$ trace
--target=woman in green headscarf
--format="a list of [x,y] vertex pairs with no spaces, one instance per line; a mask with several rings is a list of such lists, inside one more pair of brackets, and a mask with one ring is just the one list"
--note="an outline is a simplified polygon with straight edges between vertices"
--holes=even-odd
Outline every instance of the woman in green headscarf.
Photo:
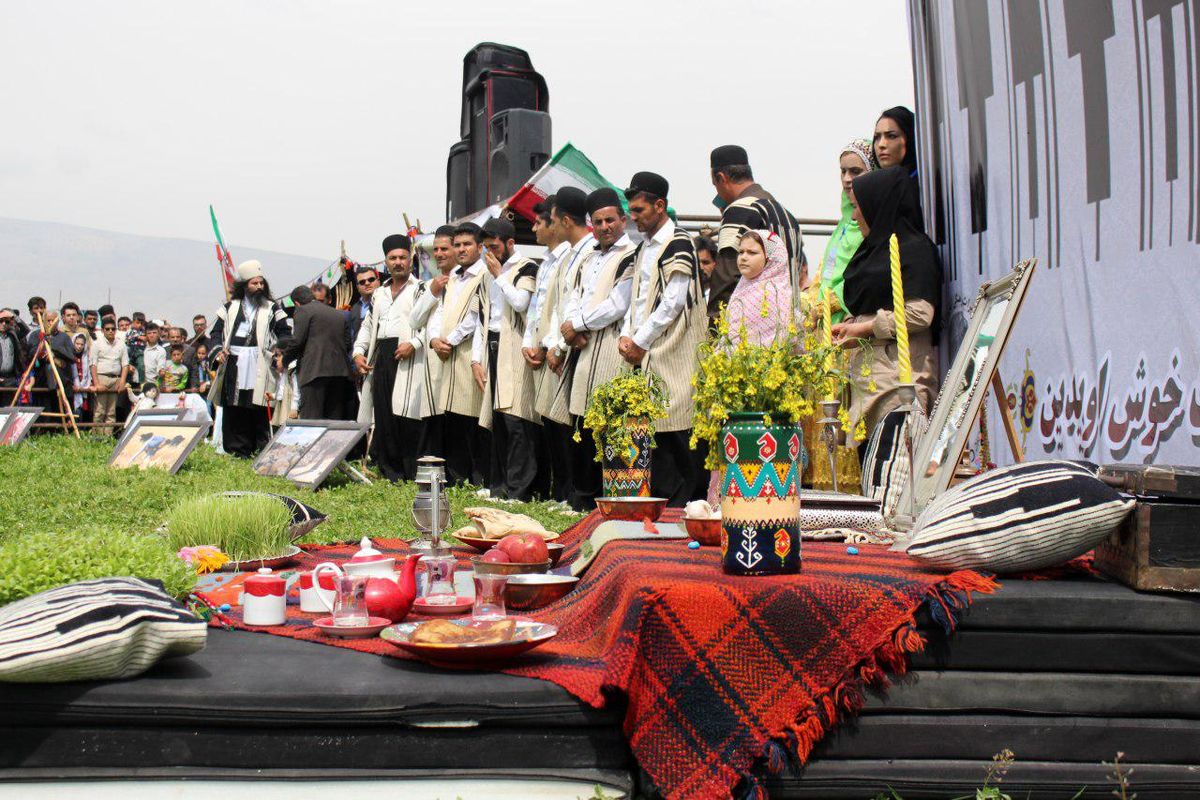
[[876,165],[872,161],[871,141],[865,139],[855,139],[845,146],[839,154],[839,166],[842,189],[840,220],[830,237],[820,264],[819,281],[814,281],[813,301],[820,302],[821,293],[831,292],[833,306],[832,321],[836,324],[844,318],[846,314],[843,290],[843,279],[845,268],[861,244],[863,236],[852,216],[852,181],[857,177],[874,169]]

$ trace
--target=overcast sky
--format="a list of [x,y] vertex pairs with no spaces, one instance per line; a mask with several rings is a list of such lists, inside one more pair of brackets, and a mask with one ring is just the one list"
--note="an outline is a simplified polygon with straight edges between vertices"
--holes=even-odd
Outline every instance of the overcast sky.
[[94,4],[53,0],[0,0],[0,216],[56,221],[148,235],[209,239],[207,205],[215,204],[227,242],[332,259],[343,237],[357,260],[376,260],[382,236],[402,228],[402,211],[430,228],[444,221],[446,152],[458,139],[462,58],[480,40],[524,47],[548,82],[555,149],[570,139],[618,186],[640,168],[660,172],[671,181],[671,204],[683,212],[712,213],[707,157],[712,146],[733,142],[747,146],[757,177],[799,216],[837,216],[837,151],[851,137],[869,135],[880,109],[914,102],[909,40],[904,0],[609,2],[361,2],[114,0]]

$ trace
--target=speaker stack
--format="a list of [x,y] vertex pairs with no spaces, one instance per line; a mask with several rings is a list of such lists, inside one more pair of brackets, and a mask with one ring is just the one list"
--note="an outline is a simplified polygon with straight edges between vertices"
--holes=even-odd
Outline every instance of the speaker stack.
[[450,148],[447,166],[447,220],[460,219],[510,197],[550,158],[551,126],[548,111],[548,92],[545,80],[533,67],[528,54],[522,49],[494,43],[482,43],[471,49],[464,58],[460,141]]

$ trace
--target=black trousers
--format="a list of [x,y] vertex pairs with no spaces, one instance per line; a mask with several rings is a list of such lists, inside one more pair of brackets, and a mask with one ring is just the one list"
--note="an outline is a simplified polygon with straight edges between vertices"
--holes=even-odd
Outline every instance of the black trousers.
[[227,405],[223,407],[222,437],[224,450],[235,457],[251,458],[266,445],[270,437],[270,428],[266,406],[239,406]]
[[421,435],[417,449],[420,456],[430,455],[445,459],[446,457],[444,442],[445,414],[438,414],[421,419]]
[[571,441],[571,467],[573,482],[573,492],[569,504],[578,511],[591,511],[595,506],[594,499],[602,493],[602,475],[601,464],[595,460],[596,454],[595,444],[592,431],[582,427],[580,422],[580,442]]
[[653,496],[667,498],[669,507],[681,507],[691,500],[704,497],[705,491],[697,491],[700,486],[703,460],[698,452],[691,449],[689,443],[691,430],[656,433],[651,465],[651,492]]
[[548,419],[543,419],[547,448],[549,452],[549,460],[551,471],[551,496],[556,500],[569,503],[575,491],[573,479],[571,445],[572,427],[555,422]]
[[469,483],[483,487],[489,486],[490,436],[489,431],[481,427],[477,418],[454,413],[445,413],[444,418],[444,447],[448,480],[454,483]]
[[[488,486],[492,497],[503,498],[508,496],[507,478],[508,474],[509,436],[509,418],[498,412],[493,412],[489,452],[489,466],[490,480]],[[497,376],[499,333],[489,331],[487,335],[488,363],[488,382],[484,395],[483,402],[494,407],[497,383]]]
[[[504,490],[507,497],[524,502],[531,500],[539,491],[540,486],[545,480],[539,476],[538,446],[541,435],[541,426],[536,423],[517,417],[499,412],[495,417],[502,419],[507,439],[507,449],[505,467]],[[493,450],[495,450],[495,438],[493,438]]]
[[315,378],[300,387],[299,418],[304,419],[347,420],[352,419],[348,402],[352,389],[348,379],[340,376]]
[[422,422],[394,415],[392,405],[392,396],[399,364],[393,356],[398,342],[396,337],[378,339],[376,344],[377,360],[370,377],[374,428],[371,435],[370,456],[385,478],[391,481],[414,480],[416,472],[416,461],[420,447],[423,428]]

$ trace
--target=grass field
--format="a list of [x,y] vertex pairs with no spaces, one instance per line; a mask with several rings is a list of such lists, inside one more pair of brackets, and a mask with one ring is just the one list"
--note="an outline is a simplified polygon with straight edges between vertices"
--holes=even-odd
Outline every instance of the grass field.
[[[112,470],[106,465],[113,448],[113,440],[46,435],[31,437],[16,447],[0,447],[0,545],[36,531],[74,531],[82,528],[148,535],[163,522],[172,506],[185,498],[232,490],[255,490],[290,495],[328,515],[328,519],[301,541],[319,543],[357,540],[363,536],[412,538],[417,534],[410,513],[416,484],[393,484],[379,479],[369,486],[355,483],[336,471],[318,492],[299,489],[285,479],[260,477],[251,470],[250,462],[215,453],[206,443],[197,447],[174,477],[159,470]],[[551,530],[560,531],[580,518],[555,504],[539,503],[503,505],[506,509],[534,516]],[[450,531],[467,523],[462,507],[489,504],[466,489],[450,489],[453,520]]]

